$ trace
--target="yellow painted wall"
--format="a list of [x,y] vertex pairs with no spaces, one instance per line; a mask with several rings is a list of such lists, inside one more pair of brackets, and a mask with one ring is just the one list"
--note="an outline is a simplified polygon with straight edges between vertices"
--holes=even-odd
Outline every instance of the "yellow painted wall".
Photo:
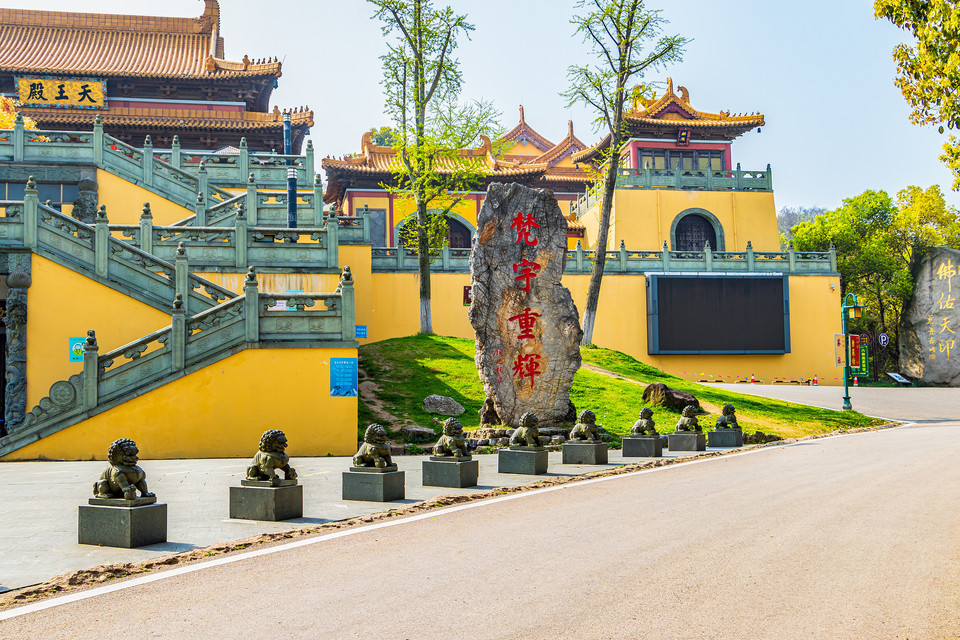
[[[839,306],[839,278],[832,276],[794,276],[789,278],[791,317],[791,354],[727,355],[648,355],[647,349],[646,282],[643,276],[608,275],[604,277],[594,337],[596,345],[625,352],[641,361],[671,373],[691,380],[712,379],[731,381],[754,376],[761,381],[810,379],[817,375],[821,384],[842,384],[842,379],[833,364],[833,333],[840,333]],[[357,323],[368,325],[369,338],[362,343],[412,335],[419,330],[418,298],[418,275],[409,273],[375,273],[369,286],[373,291],[371,308],[357,306]],[[462,288],[470,283],[469,274],[433,274],[431,278],[434,333],[472,339],[474,332],[467,318],[467,307],[462,306]],[[569,288],[581,315],[584,308],[589,275],[571,275],[563,277],[563,284]],[[358,291],[368,287],[363,280],[357,282]]]
[[357,349],[248,349],[187,375],[150,392],[42,439],[5,456],[4,461],[44,458],[77,460],[104,459],[110,443],[121,436],[136,440],[143,459],[253,457],[263,430],[274,428],[283,429],[290,443],[287,452],[294,456],[353,455],[357,446],[357,398],[329,397],[330,357],[357,357]]
[[515,141],[507,148],[501,150],[501,155],[520,155],[534,157],[544,154],[533,143],[529,142],[525,144],[520,141]]
[[82,370],[82,363],[69,363],[68,343],[71,337],[85,336],[88,329],[96,330],[101,355],[171,324],[169,315],[35,254],[32,258],[32,285],[28,290],[27,359],[27,410],[31,409],[46,395],[54,382],[66,379]]
[[99,203],[106,206],[107,217],[111,224],[138,225],[144,202],[150,202],[154,224],[158,226],[170,225],[194,214],[193,210],[182,207],[161,196],[101,169],[97,169]]
[[[670,244],[670,232],[674,219],[685,210],[693,208],[704,209],[716,216],[724,229],[725,251],[744,251],[749,240],[755,251],[780,251],[773,192],[688,191],[659,189],[618,189],[615,193],[614,208],[617,214],[611,221],[610,242],[607,248],[616,248],[623,239],[628,249],[643,250],[659,250],[665,240]],[[591,208],[580,220],[587,227],[584,248],[594,249],[599,226],[599,206]]]

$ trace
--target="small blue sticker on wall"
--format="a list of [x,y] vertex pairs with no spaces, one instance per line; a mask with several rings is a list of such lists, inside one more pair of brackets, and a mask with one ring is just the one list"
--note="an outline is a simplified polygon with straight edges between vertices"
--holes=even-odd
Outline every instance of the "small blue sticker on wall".
[[355,325],[355,338],[367,338],[367,325]]
[[69,338],[69,362],[74,363],[82,363],[85,343],[85,336],[73,337]]
[[358,373],[357,375],[358,362],[357,358],[331,358],[330,362],[331,366],[330,371],[330,397],[358,397]]

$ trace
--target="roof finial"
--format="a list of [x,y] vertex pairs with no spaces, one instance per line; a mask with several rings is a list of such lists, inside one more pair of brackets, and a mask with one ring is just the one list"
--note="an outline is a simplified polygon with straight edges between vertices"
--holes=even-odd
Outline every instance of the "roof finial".
[[568,120],[568,137],[573,138],[574,136],[574,131],[573,122],[572,120]]
[[522,104],[519,106],[520,114],[520,122],[523,123],[525,122],[525,114],[523,105]]
[[674,92],[673,83],[672,78],[668,77],[667,80],[668,87],[667,88],[667,94],[673,94]]

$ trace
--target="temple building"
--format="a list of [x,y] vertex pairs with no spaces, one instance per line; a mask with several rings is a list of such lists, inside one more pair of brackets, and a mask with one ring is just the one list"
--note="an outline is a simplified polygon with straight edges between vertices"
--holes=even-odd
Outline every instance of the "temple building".
[[[660,249],[664,243],[673,251],[703,251],[706,243],[715,251],[745,251],[749,242],[757,251],[780,251],[770,167],[757,171],[743,171],[733,158],[732,147],[736,138],[765,124],[763,114],[732,115],[727,110],[716,113],[697,110],[691,105],[689,91],[681,85],[675,93],[672,79],[667,78],[667,92],[659,98],[636,100],[624,115],[627,129],[626,141],[620,149],[620,165],[615,192],[608,248],[615,248],[623,241],[629,249]],[[594,187],[575,204],[575,216],[585,227],[583,248],[594,248],[599,227],[601,189]],[[571,156],[573,163],[599,165],[611,137],[607,135],[595,145]]]
[[[283,151],[283,126],[281,109],[270,106],[270,98],[281,74],[281,63],[272,59],[230,61],[225,59],[224,40],[220,32],[220,9],[217,0],[205,0],[204,14],[196,18],[184,18],[0,9],[0,92],[19,101],[22,113],[34,119],[40,129],[90,130],[99,114],[107,133],[127,143],[141,145],[148,134],[156,148],[171,148],[176,135],[183,150],[213,150],[238,146],[244,137],[250,151]],[[313,111],[302,107],[288,110],[291,115],[294,154],[298,152],[313,123]]]
[[[450,233],[449,238],[452,249],[469,247],[487,185],[493,182],[517,182],[530,187],[552,189],[565,215],[592,181],[593,173],[573,160],[574,155],[588,148],[574,134],[572,122],[568,123],[568,134],[558,143],[554,144],[535,131],[526,121],[524,109],[520,106],[520,123],[493,143],[489,138],[483,137],[479,148],[457,150],[457,155],[467,161],[482,161],[486,171],[473,192],[464,194],[449,216]],[[404,217],[412,213],[411,202],[391,193],[382,185],[396,185],[394,171],[396,156],[393,147],[374,145],[372,131],[362,136],[360,153],[344,158],[327,157],[321,162],[328,181],[324,197],[341,215],[352,216],[368,213],[373,223],[372,239],[374,246],[397,247],[397,233]],[[571,218],[568,235],[573,243],[582,236],[582,226]],[[452,172],[457,169],[449,159],[441,171]]]

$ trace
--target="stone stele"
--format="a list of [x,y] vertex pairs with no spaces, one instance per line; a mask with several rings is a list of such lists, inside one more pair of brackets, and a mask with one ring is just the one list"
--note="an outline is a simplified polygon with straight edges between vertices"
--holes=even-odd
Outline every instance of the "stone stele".
[[542,425],[572,422],[577,416],[568,396],[574,375],[581,365],[580,344],[582,336],[578,311],[568,290],[560,284],[566,258],[567,222],[550,190],[533,189],[517,184],[492,183],[489,187],[478,220],[478,237],[471,254],[471,278],[473,298],[468,314],[476,336],[476,363],[487,399],[482,412],[488,422],[516,426],[524,412],[536,413]]
[[902,374],[927,383],[960,386],[960,317],[960,251],[944,247],[939,247],[932,250],[920,265],[915,282],[914,297],[904,317],[900,329],[900,365]]

